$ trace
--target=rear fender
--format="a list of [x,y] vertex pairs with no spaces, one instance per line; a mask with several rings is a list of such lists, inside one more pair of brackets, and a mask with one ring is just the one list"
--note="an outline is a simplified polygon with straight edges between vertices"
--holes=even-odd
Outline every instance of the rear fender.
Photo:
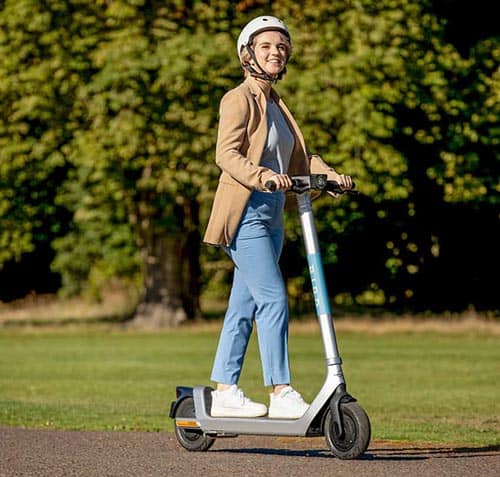
[[180,403],[185,399],[189,397],[193,398],[193,387],[177,386],[176,389],[176,400],[171,403],[169,415],[170,418],[175,418],[176,411]]

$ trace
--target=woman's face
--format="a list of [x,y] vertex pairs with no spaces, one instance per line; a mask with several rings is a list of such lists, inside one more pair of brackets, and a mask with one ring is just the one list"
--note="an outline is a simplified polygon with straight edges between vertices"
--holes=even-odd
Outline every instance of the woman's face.
[[272,76],[276,76],[285,68],[289,54],[290,48],[290,44],[287,38],[281,33],[277,31],[266,31],[257,35],[253,42],[253,48],[257,60],[261,68],[267,73]]

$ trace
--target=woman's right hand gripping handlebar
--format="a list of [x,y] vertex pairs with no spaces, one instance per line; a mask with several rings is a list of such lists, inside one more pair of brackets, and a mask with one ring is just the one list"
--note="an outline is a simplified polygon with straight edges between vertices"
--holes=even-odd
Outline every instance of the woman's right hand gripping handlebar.
[[[292,188],[293,184],[291,177],[286,174],[276,174],[267,181],[265,186],[267,190],[272,192],[277,191],[286,191]],[[270,185],[270,182],[274,183],[274,187]]]

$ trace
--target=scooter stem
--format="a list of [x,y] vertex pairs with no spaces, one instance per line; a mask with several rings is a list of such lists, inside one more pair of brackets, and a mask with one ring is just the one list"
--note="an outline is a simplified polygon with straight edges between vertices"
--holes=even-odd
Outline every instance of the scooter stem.
[[312,211],[312,205],[309,191],[296,195],[305,245],[317,315],[320,327],[324,348],[327,366],[333,366],[336,368],[334,374],[343,378],[341,367],[342,361],[338,350],[329,301],[329,299],[320,252],[318,239]]

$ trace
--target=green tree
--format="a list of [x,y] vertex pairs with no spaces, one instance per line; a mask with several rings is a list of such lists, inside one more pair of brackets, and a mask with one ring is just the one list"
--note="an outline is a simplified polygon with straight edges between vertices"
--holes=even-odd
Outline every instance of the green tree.
[[[463,201],[474,204],[492,200],[492,192],[498,189],[498,157],[491,152],[496,140],[490,135],[498,117],[498,106],[490,108],[498,97],[498,86],[495,80],[498,54],[490,41],[483,44],[482,67],[473,58],[463,58],[443,37],[443,25],[429,9],[429,3],[400,0],[284,3],[276,11],[290,19],[296,46],[290,73],[282,86],[290,96],[289,101],[300,119],[310,143],[332,164],[354,176],[362,193],[359,200],[344,201],[339,208],[318,207],[321,242],[330,244],[324,257],[344,281],[348,302],[354,298],[358,303],[432,305],[434,297],[429,295],[436,287],[436,267],[442,256],[443,223],[452,202]],[[339,302],[347,303],[340,295]]]
[[[62,275],[63,290],[69,293],[87,291],[97,296],[117,279],[141,289],[136,321],[151,324],[170,324],[198,314],[201,285],[219,286],[221,274],[219,254],[208,247],[200,249],[200,237],[208,216],[218,171],[213,157],[219,99],[241,79],[234,47],[239,30],[251,17],[271,11],[288,21],[295,46],[288,74],[278,88],[302,125],[308,144],[331,164],[354,176],[362,193],[356,200],[340,199],[335,207],[322,198],[315,205],[328,274],[333,273],[337,303],[417,305],[467,301],[472,278],[479,296],[495,296],[479,275],[492,263],[487,254],[497,251],[494,230],[498,220],[498,172],[499,38],[484,39],[463,56],[443,39],[444,24],[433,14],[430,3],[405,0],[278,1],[196,2],[129,0],[24,0],[0,2],[0,266],[51,243],[57,253],[53,268]],[[293,296],[302,297],[307,281],[300,263],[291,259],[298,249],[297,222],[291,219],[284,264]],[[441,284],[449,283],[447,295]]]
[[216,172],[213,158],[217,104],[227,85],[227,49],[231,44],[225,33],[204,30],[208,23],[194,22],[197,12],[181,5],[152,2],[132,2],[116,1],[109,4],[105,12],[106,29],[92,55],[94,74],[78,91],[78,100],[84,120],[76,136],[71,157],[74,171],[59,201],[71,205],[74,215],[74,229],[56,242],[58,254],[55,264],[71,288],[86,286],[99,290],[114,277],[135,277],[143,280],[140,303],[134,321],[149,326],[169,325],[197,315],[199,311],[200,202],[211,188]]
[[[58,187],[67,174],[69,146],[76,124],[72,121],[73,97],[82,77],[88,69],[86,53],[92,42],[93,17],[92,4],[86,5],[82,2],[21,0],[1,2],[0,7],[0,254],[0,268],[7,262],[20,259],[41,245],[50,243],[53,238],[64,233],[69,218],[64,209],[55,205],[54,198]],[[84,14],[85,22],[80,21]]]

